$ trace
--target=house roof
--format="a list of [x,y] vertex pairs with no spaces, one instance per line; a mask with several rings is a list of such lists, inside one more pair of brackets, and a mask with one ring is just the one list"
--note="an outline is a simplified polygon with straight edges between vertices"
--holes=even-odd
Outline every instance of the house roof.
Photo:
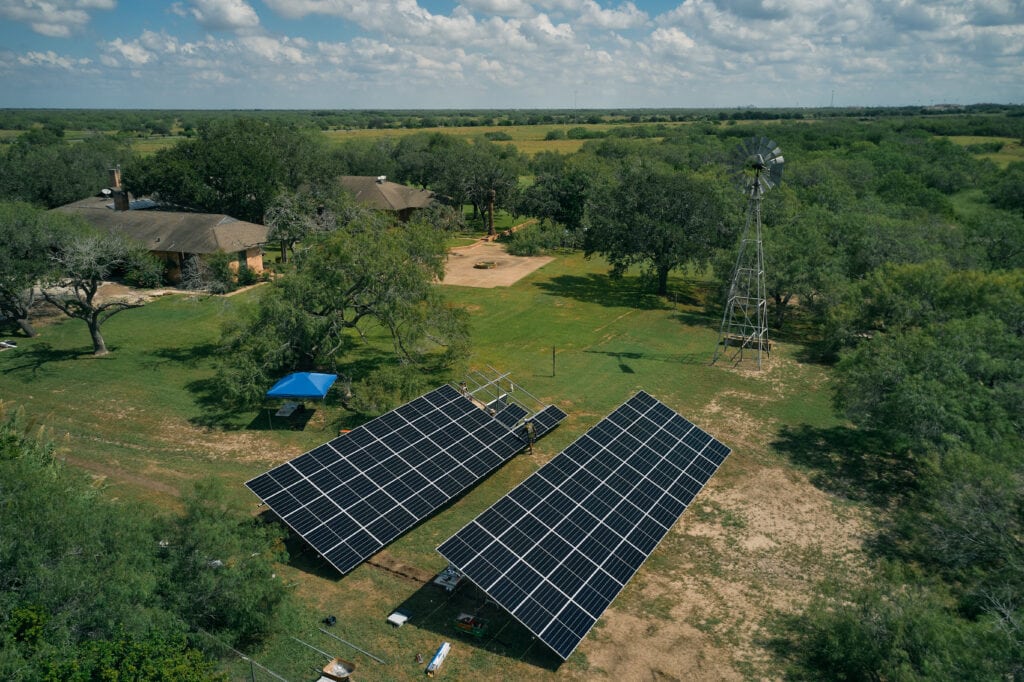
[[140,201],[131,202],[132,209],[127,211],[115,211],[110,197],[91,197],[59,207],[53,210],[81,216],[95,227],[110,232],[120,232],[142,243],[151,251],[158,251],[203,254],[243,251],[267,242],[268,227],[239,220],[223,214],[215,214],[165,211],[149,209],[139,211]]
[[400,211],[408,209],[416,209],[429,207],[434,201],[434,193],[430,191],[417,189],[389,181],[382,177],[366,176],[341,176],[339,182],[344,189],[355,195],[356,200],[363,205],[377,209],[393,211]]

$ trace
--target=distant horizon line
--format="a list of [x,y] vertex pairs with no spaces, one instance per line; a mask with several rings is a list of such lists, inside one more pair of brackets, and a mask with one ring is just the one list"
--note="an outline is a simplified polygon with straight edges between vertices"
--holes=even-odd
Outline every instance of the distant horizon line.
[[0,106],[2,111],[173,111],[272,112],[341,111],[357,112],[362,111],[405,112],[482,112],[505,111],[549,111],[572,112],[643,111],[791,111],[915,109],[963,109],[988,106],[1005,107],[1024,107],[1023,103],[1003,102],[977,102],[965,104],[950,102],[923,104],[867,105],[856,104],[807,106],[798,105],[776,106],[743,105],[733,106],[653,106],[561,107],[449,107],[445,108],[425,107],[403,107],[399,108],[379,107],[299,107],[293,108],[259,107],[238,108],[224,107],[121,107],[99,106]]

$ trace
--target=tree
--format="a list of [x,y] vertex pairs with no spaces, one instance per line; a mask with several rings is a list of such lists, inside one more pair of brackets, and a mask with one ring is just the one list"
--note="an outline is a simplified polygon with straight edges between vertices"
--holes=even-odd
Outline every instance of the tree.
[[117,165],[130,163],[133,156],[127,143],[101,134],[81,142],[70,143],[57,136],[40,138],[27,134],[18,139],[5,154],[0,155],[0,199],[23,201],[47,208],[52,208],[93,195],[108,184],[108,169]]
[[78,235],[64,240],[52,256],[55,266],[43,289],[44,298],[70,318],[82,320],[88,326],[94,349],[94,355],[101,356],[109,352],[101,332],[101,325],[111,317],[125,310],[142,306],[144,302],[138,298],[121,297],[102,300],[97,297],[100,286],[116,273],[122,273],[134,267],[153,267],[145,262],[153,260],[152,256],[141,246],[119,235],[92,232]]
[[1000,458],[1007,456],[1024,435],[1024,428],[1012,415],[1019,411],[1024,375],[1024,283],[1021,272],[995,273],[953,270],[939,262],[887,267],[866,280],[859,289],[861,312],[855,327],[871,337],[845,353],[837,366],[836,401],[854,422],[886,435],[895,450],[926,456],[962,446]]
[[431,184],[437,192],[448,197],[455,205],[472,204],[475,214],[484,217],[489,233],[493,234],[493,210],[511,206],[518,186],[519,160],[515,154],[481,137],[471,145],[454,145],[444,158],[439,177]]
[[673,171],[665,167],[630,159],[620,166],[615,177],[608,183],[593,189],[587,208],[584,247],[587,257],[598,254],[606,258],[612,267],[612,277],[620,276],[632,265],[639,264],[654,278],[659,295],[667,294],[668,273],[687,264],[702,265],[708,263],[717,248],[732,244],[737,230],[739,193],[724,194],[723,183],[706,176]]
[[[794,206],[788,215],[773,216],[774,211],[766,211],[766,223],[763,236],[767,294],[774,300],[775,329],[783,329],[789,305],[795,296],[803,305],[812,307],[818,297],[842,272],[842,257],[828,240],[829,225],[833,223],[834,214],[819,206]],[[781,188],[772,194],[783,195],[787,189]]]
[[988,188],[988,194],[992,203],[996,206],[1014,212],[1024,217],[1024,192],[1022,188],[1024,184],[1024,162],[1015,162],[1010,164],[997,178],[992,187]]
[[339,203],[350,204],[347,193],[338,193],[335,198],[328,197],[326,190],[308,186],[296,191],[283,191],[272,201],[265,214],[265,223],[269,228],[268,239],[281,242],[282,262],[287,262],[288,252],[294,253],[294,248],[296,243],[305,239],[316,232],[331,229],[335,216],[339,211]]
[[571,231],[579,230],[583,223],[586,205],[591,188],[604,169],[594,156],[586,155],[576,155],[567,157],[553,152],[543,152],[534,159],[535,177],[534,183],[525,189],[520,196],[517,209],[522,214],[550,220],[560,224]]
[[366,212],[359,220],[318,236],[296,255],[293,272],[275,281],[247,316],[230,322],[224,332],[219,383],[224,388],[226,404],[249,405],[258,403],[270,382],[290,370],[334,369],[342,356],[364,335],[366,325],[380,325],[392,341],[396,358],[403,362],[420,362],[437,346],[447,349],[442,359],[447,363],[467,353],[468,333],[464,311],[447,306],[433,282],[443,276],[445,253],[444,234],[416,221],[401,226],[390,224],[385,216]]
[[468,146],[465,139],[441,133],[417,133],[400,138],[394,150],[396,177],[403,182],[411,183],[424,189],[431,185],[437,185],[443,176],[446,165],[453,159],[461,158]]
[[206,630],[234,645],[249,646],[258,641],[271,630],[278,607],[285,601],[287,593],[284,584],[275,574],[274,562],[287,560],[279,526],[268,526],[227,504],[225,486],[217,479],[207,479],[198,483],[185,498],[185,513],[167,520],[163,529],[161,561],[162,577],[158,589],[172,609],[183,616],[191,626]]
[[212,213],[224,213],[245,221],[263,223],[265,212],[282,188],[294,190],[304,183],[323,183],[330,175],[330,164],[321,140],[306,132],[284,123],[247,118],[213,121],[201,127],[198,136],[131,164],[125,171],[125,186],[135,195],[150,194],[165,202]]
[[54,266],[51,256],[57,246],[60,234],[70,228],[71,221],[61,214],[46,212],[23,203],[0,203],[0,243],[5,244],[0,250],[0,318],[6,318],[15,322],[28,337],[37,335],[29,319],[36,300],[36,285],[47,277]]
[[[226,508],[217,487],[203,482],[186,500],[187,514],[153,522],[134,505],[108,501],[75,470],[55,459],[55,445],[46,429],[30,428],[31,420],[22,408],[7,413],[0,402],[0,536],[0,665],[0,678],[7,680],[95,680],[138,679],[186,682],[224,679],[199,649],[191,646],[187,634],[195,626],[211,628],[237,645],[254,645],[278,615],[288,592],[272,574],[271,560],[280,556],[280,532],[261,527],[249,515]],[[223,565],[210,566],[202,557],[221,557]],[[211,609],[223,611],[210,617]]]

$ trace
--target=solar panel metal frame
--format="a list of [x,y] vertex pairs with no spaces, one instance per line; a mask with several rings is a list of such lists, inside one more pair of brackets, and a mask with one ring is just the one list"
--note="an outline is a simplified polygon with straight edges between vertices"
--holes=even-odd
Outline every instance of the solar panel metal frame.
[[471,486],[527,446],[526,440],[447,384],[246,482],[246,486],[343,575],[358,566],[361,562]]
[[729,454],[730,449],[642,390],[573,442],[567,448],[438,547],[438,551],[467,578],[565,660],[571,654]]

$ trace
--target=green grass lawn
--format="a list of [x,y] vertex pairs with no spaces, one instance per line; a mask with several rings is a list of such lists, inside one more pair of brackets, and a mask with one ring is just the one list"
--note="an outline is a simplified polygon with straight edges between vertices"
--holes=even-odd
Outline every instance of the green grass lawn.
[[[613,283],[603,262],[566,254],[509,288],[484,289],[444,286],[445,295],[470,311],[474,345],[471,368],[495,367],[541,400],[559,405],[570,417],[529,454],[515,458],[459,499],[388,546],[384,553],[398,564],[436,573],[446,564],[434,548],[639,389],[646,390],[735,449],[712,483],[723,492],[739,490],[762,471],[790,466],[770,445],[780,427],[806,425],[825,427],[835,424],[820,367],[795,362],[796,347],[781,343],[764,373],[710,365],[719,321],[702,312],[703,282],[675,276],[667,299],[645,292],[635,274]],[[81,321],[61,321],[43,326],[37,339],[19,339],[18,349],[0,352],[0,398],[24,408],[58,435],[67,461],[86,470],[107,496],[169,509],[177,505],[174,493],[204,475],[227,480],[240,507],[255,511],[257,500],[243,486],[244,481],[328,439],[354,417],[330,401],[303,432],[266,428],[266,413],[245,412],[211,424],[208,398],[221,322],[259,295],[259,288],[229,298],[170,295],[114,317],[103,328],[112,355],[92,358],[88,334]],[[602,621],[564,665],[516,623],[492,607],[486,610],[497,636],[478,642],[466,639],[451,626],[456,613],[480,606],[480,595],[461,591],[450,599],[439,590],[368,563],[342,578],[297,542],[290,543],[293,559],[279,570],[301,598],[301,611],[282,620],[282,632],[254,657],[288,679],[312,679],[312,667],[325,662],[291,636],[358,662],[360,679],[409,680],[423,676],[414,653],[428,657],[443,640],[454,644],[441,676],[450,679],[606,679],[613,673],[594,662],[609,647],[627,644]],[[773,665],[729,646],[764,615],[733,609],[726,615],[685,605],[683,596],[654,590],[658,583],[718,585],[727,566],[744,564],[745,548],[731,540],[719,545],[704,537],[674,531],[612,606],[623,614],[642,614],[651,633],[692,621],[696,630],[733,668],[757,675],[778,673]],[[796,588],[770,577],[742,578],[749,591],[808,589],[820,554],[794,555],[790,551],[778,561],[795,562],[802,580]],[[747,512],[711,501],[688,523],[715,529],[746,529]],[[331,632],[389,661],[380,665],[316,631],[319,619],[332,612],[340,621]],[[384,624],[388,612],[403,605],[415,612],[414,621],[397,631]],[[248,679],[249,664],[231,661],[227,667],[235,679]],[[704,557],[696,563],[678,557]]]

